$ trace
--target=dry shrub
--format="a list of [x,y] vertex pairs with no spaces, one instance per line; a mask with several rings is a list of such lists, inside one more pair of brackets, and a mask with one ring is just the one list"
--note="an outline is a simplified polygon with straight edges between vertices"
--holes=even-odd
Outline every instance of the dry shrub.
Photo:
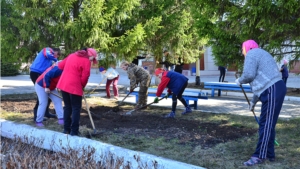
[[[30,138],[24,136],[24,138],[16,137],[13,140],[1,137],[1,168],[5,169],[45,169],[43,168],[52,169],[68,169],[73,168],[96,169],[131,169],[133,168],[130,162],[125,162],[123,156],[122,158],[118,157],[111,153],[105,155],[101,155],[100,161],[95,161],[95,148],[91,147],[84,148],[80,148],[76,150],[70,148],[66,148],[62,147],[60,152],[56,152],[39,148],[38,146],[43,145],[43,140],[39,140]],[[153,161],[153,166],[149,166],[141,162],[140,157],[136,156],[134,157],[138,164],[138,169],[157,168],[157,163]]]

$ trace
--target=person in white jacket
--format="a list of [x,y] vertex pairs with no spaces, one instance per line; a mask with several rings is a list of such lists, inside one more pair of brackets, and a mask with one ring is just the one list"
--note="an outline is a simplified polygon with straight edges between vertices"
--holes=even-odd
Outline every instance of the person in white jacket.
[[110,85],[112,84],[113,87],[114,99],[118,100],[119,95],[118,91],[118,87],[117,86],[119,78],[119,74],[115,69],[115,64],[111,64],[109,68],[108,69],[103,71],[104,74],[102,75],[106,76],[107,80],[106,85],[106,90],[107,98],[111,98],[110,91]]

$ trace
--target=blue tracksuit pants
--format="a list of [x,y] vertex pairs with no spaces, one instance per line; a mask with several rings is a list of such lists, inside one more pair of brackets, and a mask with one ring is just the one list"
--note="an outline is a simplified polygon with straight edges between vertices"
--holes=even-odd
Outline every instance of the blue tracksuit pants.
[[255,152],[255,153],[251,156],[256,157],[263,159],[268,158],[275,158],[274,142],[275,140],[275,127],[281,110],[285,95],[286,95],[286,87],[285,83],[281,80],[271,86],[263,92],[260,96],[260,101],[262,102],[261,113],[259,121],[259,138]]

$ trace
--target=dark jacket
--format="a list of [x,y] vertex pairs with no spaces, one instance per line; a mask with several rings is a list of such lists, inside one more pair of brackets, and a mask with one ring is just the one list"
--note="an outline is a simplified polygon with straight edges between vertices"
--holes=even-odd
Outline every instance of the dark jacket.
[[183,69],[183,66],[184,64],[181,57],[179,57],[178,60],[177,64],[176,62],[175,70],[173,71],[180,73],[182,73]]
[[162,76],[161,81],[161,82],[158,87],[156,95],[158,97],[160,97],[163,91],[166,87],[168,87],[168,91],[169,93],[172,92],[177,95],[185,84],[187,83],[188,79],[188,78],[183,75],[176,72],[170,71],[165,71]]
[[286,65],[282,65],[281,69],[282,68],[281,74],[282,72],[282,78],[287,78],[289,75],[288,70]]
[[133,64],[138,65],[139,58],[140,59],[145,59],[147,57],[145,56],[137,56],[132,62]]

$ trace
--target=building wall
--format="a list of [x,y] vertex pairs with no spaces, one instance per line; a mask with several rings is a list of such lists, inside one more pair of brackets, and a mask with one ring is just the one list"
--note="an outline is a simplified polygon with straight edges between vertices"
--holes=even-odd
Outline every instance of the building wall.
[[207,47],[204,54],[204,63],[205,67],[204,65],[204,70],[210,70],[208,71],[214,70],[218,70],[218,66],[216,66],[213,59],[213,55],[211,49],[211,47]]

